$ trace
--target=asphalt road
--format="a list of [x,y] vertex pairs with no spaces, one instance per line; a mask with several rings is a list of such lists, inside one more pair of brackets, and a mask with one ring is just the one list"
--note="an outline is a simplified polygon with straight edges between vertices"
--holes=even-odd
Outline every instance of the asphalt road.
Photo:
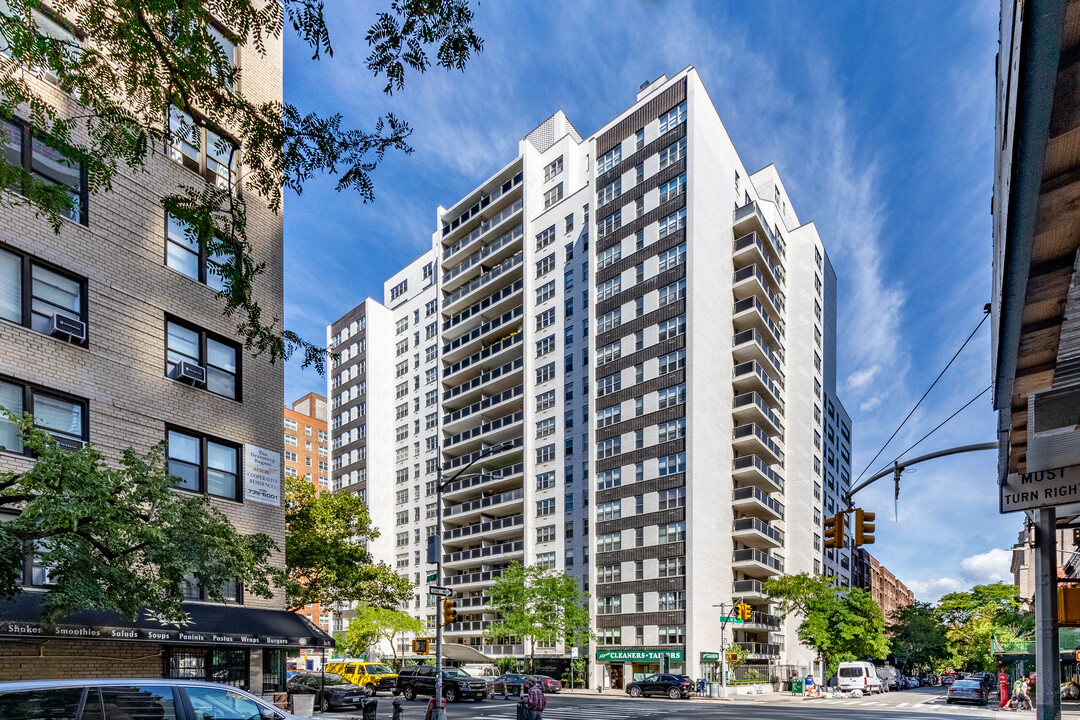
[[[945,688],[933,687],[875,695],[871,697],[801,701],[785,698],[768,701],[744,699],[727,702],[693,699],[679,701],[657,698],[632,699],[626,696],[548,695],[548,706],[542,717],[546,720],[740,720],[746,718],[761,718],[767,720],[794,718],[815,720],[819,719],[862,720],[887,717],[891,720],[921,720],[937,717],[984,719],[998,713],[997,709],[945,704]],[[468,702],[447,705],[447,720],[511,720],[515,719],[516,703],[495,698],[478,703]],[[427,704],[426,699],[412,702],[403,701],[403,720],[423,720]],[[391,720],[393,697],[380,695],[377,716],[379,720]],[[328,720],[343,720],[356,714],[348,712],[319,716]],[[1009,713],[1008,717],[1033,718],[1033,713]]]

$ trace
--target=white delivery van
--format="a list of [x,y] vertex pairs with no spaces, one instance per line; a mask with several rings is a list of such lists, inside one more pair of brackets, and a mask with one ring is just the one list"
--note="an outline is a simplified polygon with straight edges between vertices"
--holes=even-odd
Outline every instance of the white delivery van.
[[882,693],[882,682],[878,675],[875,667],[872,663],[865,661],[854,661],[852,662],[840,662],[838,669],[838,688],[843,691],[853,691],[858,690],[865,694]]
[[899,673],[895,667],[891,665],[885,665],[877,667],[877,672],[883,683],[883,687],[886,691],[891,690],[900,690],[900,678]]

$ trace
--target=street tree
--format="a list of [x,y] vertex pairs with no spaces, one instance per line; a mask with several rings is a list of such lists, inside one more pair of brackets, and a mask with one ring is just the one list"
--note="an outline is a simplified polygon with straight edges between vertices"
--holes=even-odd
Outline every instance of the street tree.
[[402,610],[365,605],[357,608],[355,618],[350,620],[346,634],[358,639],[374,638],[361,648],[354,645],[353,650],[362,652],[380,640],[385,640],[391,645],[395,667],[399,666],[397,639],[408,634],[419,636],[427,631],[427,624]]
[[89,444],[78,450],[61,449],[47,432],[34,427],[32,415],[19,416],[9,415],[0,423],[17,422],[21,447],[30,451],[35,459],[26,471],[0,473],[0,597],[10,600],[22,592],[25,557],[32,552],[35,566],[48,570],[42,620],[48,625],[75,611],[90,609],[116,612],[132,622],[146,609],[174,622],[187,618],[183,605],[186,585],[193,582],[204,589],[210,600],[223,601],[221,587],[232,580],[243,584],[246,595],[271,598],[274,572],[269,559],[278,548],[266,534],[242,535],[206,497],[174,492],[177,477],[169,476],[162,443],[142,456],[129,449],[123,453],[118,464],[109,464],[98,450]]
[[538,566],[525,566],[513,561],[487,592],[491,599],[491,606],[500,618],[489,625],[485,633],[490,640],[510,636],[529,642],[530,671],[535,668],[535,651],[537,643],[554,643],[561,640],[571,644],[584,644],[590,635],[589,629],[588,594],[581,591],[577,580],[565,573]]
[[285,544],[285,571],[278,574],[280,583],[285,588],[287,608],[297,610],[310,603],[325,605],[355,602],[382,608],[396,608],[412,596],[413,585],[384,562],[376,563],[367,548],[368,543],[380,535],[372,524],[364,501],[351,493],[317,493],[312,483],[304,479],[287,477],[285,500],[286,539]]
[[[27,125],[35,141],[50,146],[86,175],[91,195],[107,192],[122,175],[145,172],[149,158],[185,143],[198,150],[204,138],[218,138],[208,150],[227,160],[228,183],[194,183],[162,198],[162,207],[182,224],[189,239],[206,251],[210,271],[223,279],[223,313],[233,318],[248,351],[277,361],[300,349],[304,364],[323,369],[325,350],[281,326],[281,318],[264,316],[253,291],[265,266],[247,237],[247,202],[255,201],[278,213],[285,189],[299,194],[310,179],[327,174],[340,190],[355,190],[364,202],[374,199],[374,172],[388,151],[409,152],[410,125],[391,113],[380,117],[369,130],[346,127],[340,112],[323,116],[288,103],[259,100],[244,92],[242,65],[235,64],[234,48],[262,55],[288,28],[311,50],[314,61],[334,54],[322,0],[108,0],[50,0],[47,7],[37,0],[0,1],[0,121],[15,118]],[[390,0],[374,17],[364,39],[370,50],[364,64],[386,95],[403,89],[408,72],[424,73],[433,65],[461,71],[483,44],[472,28],[473,14],[469,0]],[[44,180],[0,152],[0,191],[0,204],[23,204],[51,222],[57,233],[76,202],[69,188]],[[0,145],[17,129],[1,121]]]
[[949,593],[940,599],[935,609],[935,615],[946,627],[946,636],[950,645],[949,665],[971,671],[995,671],[997,666],[991,651],[991,636],[996,632],[999,636],[1010,635],[1016,639],[1031,635],[1034,623],[1033,615],[1023,611],[1017,586],[1000,583],[974,586],[970,591]]
[[889,652],[889,643],[884,632],[884,619],[880,609],[867,592],[857,588],[837,588],[828,577],[803,574],[773,578],[765,583],[765,592],[776,602],[782,618],[794,614],[802,619],[798,629],[798,637],[803,644],[814,649],[820,654],[828,669],[828,674],[832,674],[839,662],[864,658],[882,658]]
[[949,654],[949,646],[945,627],[929,603],[917,602],[899,609],[894,614],[886,630],[891,646],[891,653],[902,667],[909,673],[917,669],[936,669]]

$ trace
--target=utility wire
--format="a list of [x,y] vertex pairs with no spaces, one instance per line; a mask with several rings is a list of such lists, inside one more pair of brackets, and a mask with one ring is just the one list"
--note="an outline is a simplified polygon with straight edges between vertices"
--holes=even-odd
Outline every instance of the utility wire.
[[875,455],[855,480],[856,484],[865,475],[867,471],[887,447],[918,408],[952,364],[970,341],[978,331],[989,316],[989,312],[984,312],[983,317],[974,329],[930,386],[881,448]]

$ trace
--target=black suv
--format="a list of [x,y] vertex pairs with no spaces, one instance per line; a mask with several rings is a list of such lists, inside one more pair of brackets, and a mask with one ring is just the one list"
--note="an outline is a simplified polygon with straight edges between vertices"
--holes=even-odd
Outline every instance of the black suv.
[[[487,684],[483,679],[470,676],[458,668],[451,668],[443,670],[443,694],[446,701],[453,702],[470,698],[476,702],[483,700],[487,693]],[[410,701],[421,695],[434,696],[435,692],[436,672],[433,666],[410,665],[402,667],[397,676],[397,692]]]
[[653,695],[665,695],[673,699],[687,698],[692,690],[691,683],[687,678],[670,674],[652,674],[641,680],[627,684],[626,691],[631,697],[639,697]]

